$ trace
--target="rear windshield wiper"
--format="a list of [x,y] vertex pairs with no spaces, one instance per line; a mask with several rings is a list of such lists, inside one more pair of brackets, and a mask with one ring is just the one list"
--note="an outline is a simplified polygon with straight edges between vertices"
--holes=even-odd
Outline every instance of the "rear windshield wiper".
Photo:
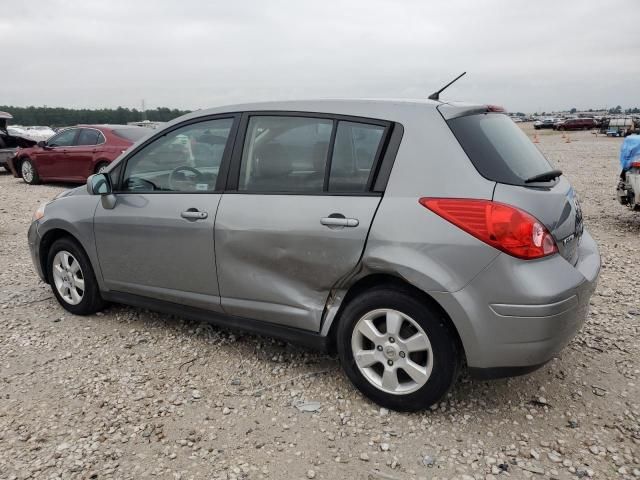
[[525,180],[525,183],[544,182],[550,181],[562,175],[562,171],[558,169],[554,169],[531,177]]

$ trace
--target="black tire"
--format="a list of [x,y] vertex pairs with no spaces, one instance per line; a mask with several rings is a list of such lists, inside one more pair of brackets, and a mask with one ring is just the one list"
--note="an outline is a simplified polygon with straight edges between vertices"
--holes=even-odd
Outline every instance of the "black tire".
[[[25,183],[32,185],[36,185],[40,183],[40,178],[35,166],[32,161],[28,158],[23,158],[18,162],[18,166],[20,175]],[[23,173],[23,167],[26,163],[29,165],[33,175],[26,175],[26,179]]]
[[[76,241],[67,237],[62,237],[54,242],[50,248],[47,257],[47,276],[53,292],[56,298],[63,308],[76,315],[87,315],[92,314],[103,309],[106,305],[100,294],[98,286],[92,266],[86,254]],[[54,259],[59,252],[69,252],[79,264],[84,284],[84,290],[81,301],[75,305],[70,303],[62,297],[56,286],[53,269]]]
[[[415,411],[424,409],[438,402],[450,389],[457,378],[460,365],[460,357],[455,337],[442,313],[432,305],[418,298],[409,291],[395,286],[383,286],[369,290],[352,299],[341,314],[338,325],[336,339],[338,354],[345,372],[354,385],[367,397],[381,406],[398,411]],[[414,320],[425,332],[431,345],[433,367],[425,385],[410,393],[400,394],[387,393],[369,381],[363,374],[355,362],[351,344],[352,336],[355,326],[365,314],[381,308],[396,310]]]
[[99,173],[101,168],[106,167],[110,164],[109,163],[108,161],[99,161],[96,165],[95,169],[94,170],[94,174],[95,174]]

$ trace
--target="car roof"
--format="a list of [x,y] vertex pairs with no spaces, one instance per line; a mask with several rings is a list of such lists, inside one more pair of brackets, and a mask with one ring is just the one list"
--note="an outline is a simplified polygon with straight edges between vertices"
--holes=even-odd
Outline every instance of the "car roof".
[[115,124],[79,124],[69,128],[83,127],[102,129],[110,129],[131,128],[137,129],[140,128],[145,128],[133,125]]
[[169,126],[187,120],[216,114],[258,111],[283,111],[341,115],[380,119],[392,121],[400,121],[410,114],[415,113],[417,109],[434,110],[441,105],[459,112],[471,109],[486,108],[486,105],[455,102],[446,102],[423,99],[389,99],[381,98],[373,99],[361,98],[359,99],[320,99],[271,101],[228,105],[195,111],[178,118],[167,124]]
[[443,103],[424,99],[311,99],[303,100],[268,101],[227,105],[195,111],[181,117],[182,120],[221,113],[229,113],[249,111],[286,111],[312,113],[339,114],[356,116],[390,118],[404,110],[418,107],[427,108],[434,108]]

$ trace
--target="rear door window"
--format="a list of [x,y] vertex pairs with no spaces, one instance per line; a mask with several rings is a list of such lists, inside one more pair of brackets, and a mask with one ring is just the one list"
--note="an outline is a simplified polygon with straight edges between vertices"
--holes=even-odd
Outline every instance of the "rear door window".
[[329,180],[329,192],[362,192],[367,190],[368,183],[385,130],[383,126],[358,123],[344,121],[340,121],[337,128],[331,164],[331,168]]
[[332,120],[319,118],[276,116],[252,116],[249,120],[240,168],[238,190],[252,192],[295,192],[318,193],[323,191],[325,172],[333,124]]
[[496,182],[517,185],[525,185],[525,180],[553,169],[549,162],[521,129],[504,114],[494,113],[485,113],[453,118],[447,122],[458,141],[475,167],[481,175],[488,179]]
[[83,146],[88,146],[95,145],[99,143],[103,143],[104,140],[100,131],[93,129],[81,129],[76,145]]

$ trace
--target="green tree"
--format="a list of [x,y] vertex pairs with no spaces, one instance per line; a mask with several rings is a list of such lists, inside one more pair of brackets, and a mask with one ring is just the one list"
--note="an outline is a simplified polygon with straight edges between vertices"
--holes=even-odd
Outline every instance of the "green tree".
[[[141,112],[136,109],[120,107],[116,109],[71,109],[59,107],[36,106],[22,107],[0,105],[0,111],[9,112],[14,117],[11,124],[32,125],[42,125],[58,127],[80,124],[124,124],[135,121],[141,121],[143,116]],[[149,120],[162,122],[171,120],[190,112],[185,110],[171,109],[164,107],[160,107],[154,110],[147,110],[147,116]]]

